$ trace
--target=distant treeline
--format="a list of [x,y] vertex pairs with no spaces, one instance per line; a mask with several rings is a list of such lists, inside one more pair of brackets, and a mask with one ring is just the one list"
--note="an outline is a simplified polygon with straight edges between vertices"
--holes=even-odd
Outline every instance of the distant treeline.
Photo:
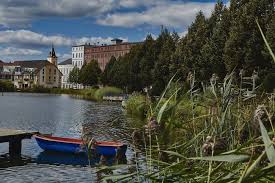
[[176,32],[169,32],[166,28],[162,28],[161,33],[155,41],[149,34],[144,43],[134,46],[129,53],[124,56],[117,59],[113,57],[107,65],[100,79],[103,84],[128,89],[128,92],[135,91],[140,91],[146,87],[148,88],[152,87],[151,93],[155,95],[160,94],[172,76],[177,72],[176,77],[180,79],[184,82],[190,72],[195,73],[196,80],[201,82],[208,81],[214,73],[222,80],[227,73],[235,72],[236,82],[241,75],[248,77],[257,74],[260,82],[269,79],[266,83],[270,86],[269,80],[274,80],[274,64],[262,38],[256,23],[257,18],[270,45],[272,50],[275,50],[275,17],[273,0],[230,0],[230,7],[226,7],[221,1],[217,2],[211,16],[207,19],[202,12],[198,13],[194,21],[190,26],[187,33],[184,37],[180,38]]

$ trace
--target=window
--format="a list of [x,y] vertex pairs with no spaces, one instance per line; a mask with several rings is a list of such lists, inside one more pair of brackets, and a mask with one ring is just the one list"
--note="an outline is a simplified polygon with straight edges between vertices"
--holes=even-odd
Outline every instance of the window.
[[72,58],[74,58],[74,52],[72,55]]
[[56,76],[56,72],[57,72],[55,68],[54,73]]
[[42,82],[44,82],[44,75],[42,78]]
[[51,80],[51,76],[49,76],[49,82]]

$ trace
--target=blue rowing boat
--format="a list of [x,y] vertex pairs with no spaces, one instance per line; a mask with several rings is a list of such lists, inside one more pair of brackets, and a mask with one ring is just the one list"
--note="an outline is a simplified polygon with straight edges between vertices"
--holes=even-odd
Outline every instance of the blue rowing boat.
[[[87,153],[87,148],[84,144],[83,140],[79,139],[68,138],[49,136],[41,135],[35,134],[37,135],[33,135],[37,142],[40,147],[41,148],[46,151],[52,151],[70,153]],[[115,142],[97,141],[94,146],[95,150],[96,155],[110,156],[116,156],[119,151],[120,155],[125,155],[127,149],[127,145],[125,145],[119,142]]]

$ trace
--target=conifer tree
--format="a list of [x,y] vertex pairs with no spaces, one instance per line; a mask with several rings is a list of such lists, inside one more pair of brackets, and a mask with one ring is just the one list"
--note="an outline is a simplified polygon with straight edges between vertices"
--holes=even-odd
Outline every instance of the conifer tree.
[[155,62],[156,58],[155,47],[155,41],[152,37],[151,35],[148,35],[143,45],[143,49],[144,55],[141,59],[140,57],[140,77],[142,88],[148,87],[152,85],[153,81],[153,79],[152,75]]
[[113,56],[112,56],[108,63],[106,65],[103,73],[102,74],[102,79],[101,79],[103,84],[106,85],[110,85],[111,83],[112,78],[111,71],[116,61],[116,58]]

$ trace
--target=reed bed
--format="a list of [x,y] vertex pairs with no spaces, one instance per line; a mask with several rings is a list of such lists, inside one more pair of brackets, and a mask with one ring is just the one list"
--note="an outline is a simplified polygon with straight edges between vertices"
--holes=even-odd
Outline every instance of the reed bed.
[[[146,157],[145,161],[136,160],[135,170],[128,174],[124,174],[106,177],[104,180],[139,182],[206,182],[211,183],[238,182],[275,182],[275,133],[274,129],[275,117],[275,96],[274,89],[271,93],[259,92],[258,89],[262,87],[256,85],[257,74],[256,72],[251,76],[244,76],[242,70],[238,73],[233,72],[229,74],[221,81],[214,73],[208,83],[201,83],[196,81],[196,72],[190,72],[185,83],[181,83],[172,78],[157,102],[147,103],[141,102],[147,110],[143,113],[148,122],[139,132],[143,142],[134,147],[143,151]],[[141,104],[137,101],[141,96],[130,99],[130,107],[131,111]],[[275,63],[275,57],[266,40],[257,21],[256,21],[267,47]],[[188,89],[185,87],[187,82],[189,86]]]

